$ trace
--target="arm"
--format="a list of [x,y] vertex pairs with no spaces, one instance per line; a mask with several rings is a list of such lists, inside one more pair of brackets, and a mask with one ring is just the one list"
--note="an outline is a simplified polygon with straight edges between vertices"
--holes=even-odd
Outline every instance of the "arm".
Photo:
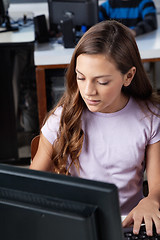
[[134,224],[133,228],[133,232],[136,234],[139,232],[140,226],[144,219],[145,226],[146,224],[147,235],[151,236],[152,234],[152,223],[154,222],[158,234],[160,234],[160,210],[159,212],[160,206],[160,140],[159,142],[152,144],[147,147],[146,154],[146,169],[149,188],[149,193],[147,197],[141,200],[137,206],[132,210],[123,222],[122,225],[125,227],[129,225]]
[[49,115],[48,119],[47,120],[41,129],[41,131],[39,143],[37,152],[30,166],[30,169],[38,170],[43,171],[52,171],[53,162],[52,161],[53,148],[53,144],[55,140],[57,137],[57,132],[59,128],[60,119],[61,115],[62,109],[60,106],[59,109],[58,107],[54,113],[54,114]]
[[157,20],[156,9],[154,4],[152,0],[150,2],[146,3],[140,7],[142,8],[138,11],[141,12],[142,19],[136,26],[133,30],[135,31],[135,34],[136,36],[153,31],[153,30],[157,29]]
[[42,171],[51,171],[52,160],[51,160],[53,148],[52,150],[52,144],[45,138],[43,134],[41,134],[40,137],[38,148],[37,152],[34,158],[31,163],[30,168],[30,169]]
[[110,16],[108,15],[110,7],[109,1],[108,0],[106,1],[99,6],[99,21],[108,20],[110,19]]
[[108,20],[110,19],[108,15],[107,14],[106,9],[102,6],[100,6],[99,9],[99,21]]

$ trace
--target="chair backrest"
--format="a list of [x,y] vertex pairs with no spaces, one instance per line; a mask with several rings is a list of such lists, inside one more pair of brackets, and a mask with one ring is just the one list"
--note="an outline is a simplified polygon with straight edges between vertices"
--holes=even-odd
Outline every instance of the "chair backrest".
[[37,151],[39,143],[40,135],[38,135],[34,137],[31,142],[31,159],[32,161]]

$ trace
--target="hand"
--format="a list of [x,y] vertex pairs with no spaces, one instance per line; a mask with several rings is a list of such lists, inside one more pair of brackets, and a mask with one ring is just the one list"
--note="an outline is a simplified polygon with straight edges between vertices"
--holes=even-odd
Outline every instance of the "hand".
[[122,223],[123,228],[124,227],[128,227],[132,225],[133,223],[133,232],[134,234],[138,234],[140,229],[141,224],[144,222],[146,227],[146,232],[148,236],[152,236],[153,234],[153,223],[154,223],[156,228],[157,234],[160,234],[160,216],[159,205],[152,199],[148,197],[147,197],[143,199],[139,202],[139,203],[128,215],[124,220]]

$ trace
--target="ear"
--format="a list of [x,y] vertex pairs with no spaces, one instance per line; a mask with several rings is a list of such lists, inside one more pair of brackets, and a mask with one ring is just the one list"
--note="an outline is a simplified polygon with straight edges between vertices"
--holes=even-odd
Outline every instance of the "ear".
[[135,75],[136,71],[136,67],[133,66],[125,75],[124,81],[124,85],[125,87],[129,86],[133,79]]

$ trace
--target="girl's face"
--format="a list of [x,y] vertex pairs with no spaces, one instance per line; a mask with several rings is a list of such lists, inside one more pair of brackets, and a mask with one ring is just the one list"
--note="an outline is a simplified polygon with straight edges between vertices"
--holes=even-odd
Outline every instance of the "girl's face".
[[90,55],[82,54],[77,57],[76,70],[78,87],[81,95],[88,108],[92,112],[97,112],[108,113],[115,112],[123,108],[126,104],[128,100],[126,96],[124,96],[121,90],[123,85],[128,86],[131,82],[135,73],[135,67],[132,67],[127,74],[123,75],[121,73],[116,67],[116,65],[105,56],[101,54]]

